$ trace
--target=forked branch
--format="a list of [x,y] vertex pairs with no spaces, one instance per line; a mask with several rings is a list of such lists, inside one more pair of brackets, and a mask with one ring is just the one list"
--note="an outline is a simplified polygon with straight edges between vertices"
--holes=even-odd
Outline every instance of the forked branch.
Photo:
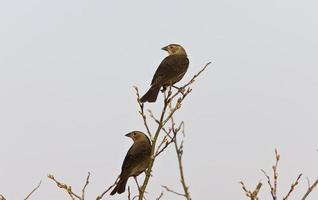
[[57,187],[61,188],[61,189],[65,190],[65,192],[69,195],[70,199],[74,200],[78,199],[79,200],[85,200],[85,190],[88,184],[89,184],[90,172],[88,172],[85,183],[81,191],[82,191],[81,195],[77,194],[73,191],[71,186],[61,182],[56,179],[53,175],[49,174],[48,177],[50,179],[56,183]]
[[263,183],[259,182],[256,187],[253,191],[247,189],[247,188],[243,182],[241,181],[240,183],[244,192],[245,192],[245,195],[251,199],[249,200],[259,200],[258,195],[259,192],[262,186],[262,184]]
[[318,179],[316,179],[316,180],[311,186],[309,182],[309,186],[305,194],[302,198],[301,200],[305,200],[309,195],[315,188],[318,184]]
[[[265,176],[267,180],[267,182],[270,188],[270,193],[273,200],[275,200],[278,198],[277,195],[278,172],[278,165],[280,158],[280,156],[276,148],[275,150],[275,163],[272,167],[273,174],[272,178],[263,170],[261,170]],[[255,190],[251,191],[247,189],[243,182],[239,182],[242,186],[242,188],[246,195],[250,200],[257,200],[259,199],[258,194],[260,189],[262,185],[260,181]],[[295,181],[292,183],[290,188],[288,192],[283,198],[283,200],[288,200],[291,195],[295,190],[297,185],[298,185],[300,180],[303,174],[299,174]],[[308,180],[308,189],[305,194],[301,200],[305,200],[306,198],[313,190],[318,184],[318,179],[311,185]]]

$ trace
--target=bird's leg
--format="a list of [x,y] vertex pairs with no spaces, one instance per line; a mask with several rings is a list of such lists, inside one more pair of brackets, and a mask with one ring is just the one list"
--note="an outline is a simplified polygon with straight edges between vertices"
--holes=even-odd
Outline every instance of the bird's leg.
[[183,96],[184,94],[184,92],[185,88],[183,87],[180,88],[174,85],[171,86],[176,89],[182,93]]
[[180,90],[180,88],[174,85],[172,85],[172,87],[178,90]]
[[141,190],[141,188],[140,187],[136,176],[134,176],[134,179],[137,185],[139,193]]

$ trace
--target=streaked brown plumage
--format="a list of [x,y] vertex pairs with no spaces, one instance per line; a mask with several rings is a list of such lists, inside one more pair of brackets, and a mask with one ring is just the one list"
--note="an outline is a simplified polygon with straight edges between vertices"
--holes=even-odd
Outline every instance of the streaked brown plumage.
[[134,131],[124,135],[131,138],[134,142],[133,144],[128,151],[124,160],[122,167],[120,176],[119,181],[116,186],[110,194],[113,195],[116,193],[120,194],[124,192],[128,178],[132,176],[135,177],[147,169],[148,166],[150,161],[151,149],[151,145],[150,141],[147,136],[143,133],[139,131]]
[[147,102],[155,102],[161,87],[166,88],[166,87],[174,84],[182,79],[187,70],[189,65],[189,61],[186,53],[184,49],[181,45],[175,44],[169,44],[171,45],[161,48],[169,53],[169,54],[160,64],[155,73],[152,80],[150,89],[146,93],[140,100],[142,103]]

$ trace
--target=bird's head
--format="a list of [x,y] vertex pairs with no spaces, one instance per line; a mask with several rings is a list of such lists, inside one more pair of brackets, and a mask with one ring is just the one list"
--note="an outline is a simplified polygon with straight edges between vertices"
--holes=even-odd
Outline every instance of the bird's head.
[[170,44],[166,46],[161,49],[167,51],[169,55],[176,55],[174,54],[186,55],[185,49],[180,45],[178,44]]
[[146,139],[147,141],[148,139],[148,137],[143,133],[139,131],[133,131],[125,135],[126,136],[131,138],[134,142],[137,141],[142,141]]

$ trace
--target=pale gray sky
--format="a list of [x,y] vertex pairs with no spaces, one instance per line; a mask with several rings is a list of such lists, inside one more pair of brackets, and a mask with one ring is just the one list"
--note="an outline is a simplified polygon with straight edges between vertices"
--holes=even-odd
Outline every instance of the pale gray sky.
[[[246,199],[238,183],[241,179],[251,188],[262,178],[264,185],[260,196],[269,200],[269,190],[260,169],[270,170],[274,159],[274,147],[278,148],[281,154],[279,192],[286,193],[300,171],[304,174],[297,191],[290,199],[299,199],[308,185],[304,177],[318,178],[318,103],[318,36],[318,2],[313,0],[277,0],[257,1],[253,0],[197,1],[107,1],[57,0],[53,1],[33,0],[0,1],[0,124],[1,146],[0,192],[9,199],[22,199],[42,179],[42,186],[32,198],[52,200],[69,198],[45,177],[49,173],[73,185],[73,189],[80,189],[89,170],[92,174],[91,183],[88,188],[88,197],[94,197],[113,182],[119,172],[125,154],[132,142],[123,135],[132,130],[146,131],[138,114],[133,85],[137,85],[143,93],[147,90],[153,74],[159,63],[167,55],[160,48],[170,43],[180,43],[186,48],[190,61],[189,71],[181,83],[185,82],[208,61],[214,62],[194,85],[192,94],[186,99],[183,109],[177,114],[177,119],[186,121],[185,153],[184,157],[186,177],[193,199]],[[176,159],[172,148],[157,160],[149,187],[149,199],[154,199],[162,190],[161,185],[167,185],[180,190]],[[146,105],[157,112],[162,104],[158,103]],[[173,194],[166,194],[164,199],[181,199]],[[308,200],[318,199],[317,189]],[[127,199],[125,194],[112,199]]]

